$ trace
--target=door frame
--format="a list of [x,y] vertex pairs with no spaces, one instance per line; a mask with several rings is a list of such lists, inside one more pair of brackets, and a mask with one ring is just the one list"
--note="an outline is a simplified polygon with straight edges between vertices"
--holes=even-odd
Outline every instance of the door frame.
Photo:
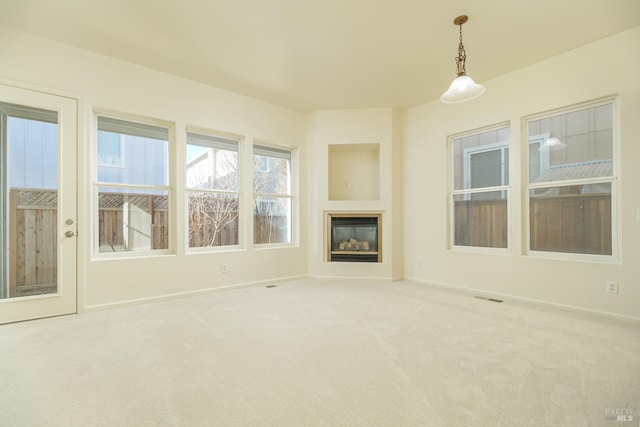
[[[81,229],[82,223],[81,219],[83,198],[79,179],[83,171],[81,160],[86,152],[80,142],[84,139],[84,99],[74,94],[0,78],[0,101],[58,111],[58,132],[59,136],[58,155],[58,186],[60,201],[57,222],[59,252],[58,257],[57,293],[26,297],[12,298],[0,300],[0,324],[67,314],[72,314],[84,311],[83,300],[84,295],[80,280],[83,276],[84,268],[81,262],[84,234]],[[76,233],[75,237],[71,238],[63,236],[68,230]],[[75,222],[70,226],[63,221],[69,217]]]

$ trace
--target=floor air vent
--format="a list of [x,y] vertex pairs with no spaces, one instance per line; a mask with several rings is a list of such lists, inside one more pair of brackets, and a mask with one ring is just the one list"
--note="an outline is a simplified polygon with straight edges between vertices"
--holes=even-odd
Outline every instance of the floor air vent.
[[268,288],[272,288],[277,287],[277,285],[273,285],[274,284],[270,285],[266,285],[265,287]]
[[480,296],[476,296],[473,298],[480,299],[492,302],[501,303],[503,302],[503,300],[495,299],[496,298],[491,298]]

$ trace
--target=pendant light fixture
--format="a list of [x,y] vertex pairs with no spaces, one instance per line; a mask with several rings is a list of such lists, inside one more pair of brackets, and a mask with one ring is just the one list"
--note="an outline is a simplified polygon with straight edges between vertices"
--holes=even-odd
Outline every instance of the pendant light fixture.
[[455,18],[453,23],[459,27],[459,38],[458,57],[455,58],[457,70],[457,76],[453,81],[446,92],[440,97],[440,101],[444,103],[458,103],[470,100],[480,96],[486,90],[483,85],[475,83],[472,78],[466,75],[466,55],[462,39],[462,25],[467,22],[468,16],[462,15]]

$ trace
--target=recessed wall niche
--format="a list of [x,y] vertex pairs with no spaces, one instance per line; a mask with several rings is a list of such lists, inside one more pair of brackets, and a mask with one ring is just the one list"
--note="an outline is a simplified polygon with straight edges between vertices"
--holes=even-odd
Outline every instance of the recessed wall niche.
[[380,144],[336,144],[329,146],[328,178],[329,182],[329,200],[380,200],[380,163],[379,156]]

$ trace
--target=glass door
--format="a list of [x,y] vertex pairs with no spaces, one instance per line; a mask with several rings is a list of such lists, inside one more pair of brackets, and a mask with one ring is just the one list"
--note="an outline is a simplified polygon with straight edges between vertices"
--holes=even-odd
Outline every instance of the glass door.
[[0,212],[2,220],[0,226],[0,324],[76,312],[76,253],[77,249],[76,194],[77,103],[74,99],[8,86],[0,85]]

